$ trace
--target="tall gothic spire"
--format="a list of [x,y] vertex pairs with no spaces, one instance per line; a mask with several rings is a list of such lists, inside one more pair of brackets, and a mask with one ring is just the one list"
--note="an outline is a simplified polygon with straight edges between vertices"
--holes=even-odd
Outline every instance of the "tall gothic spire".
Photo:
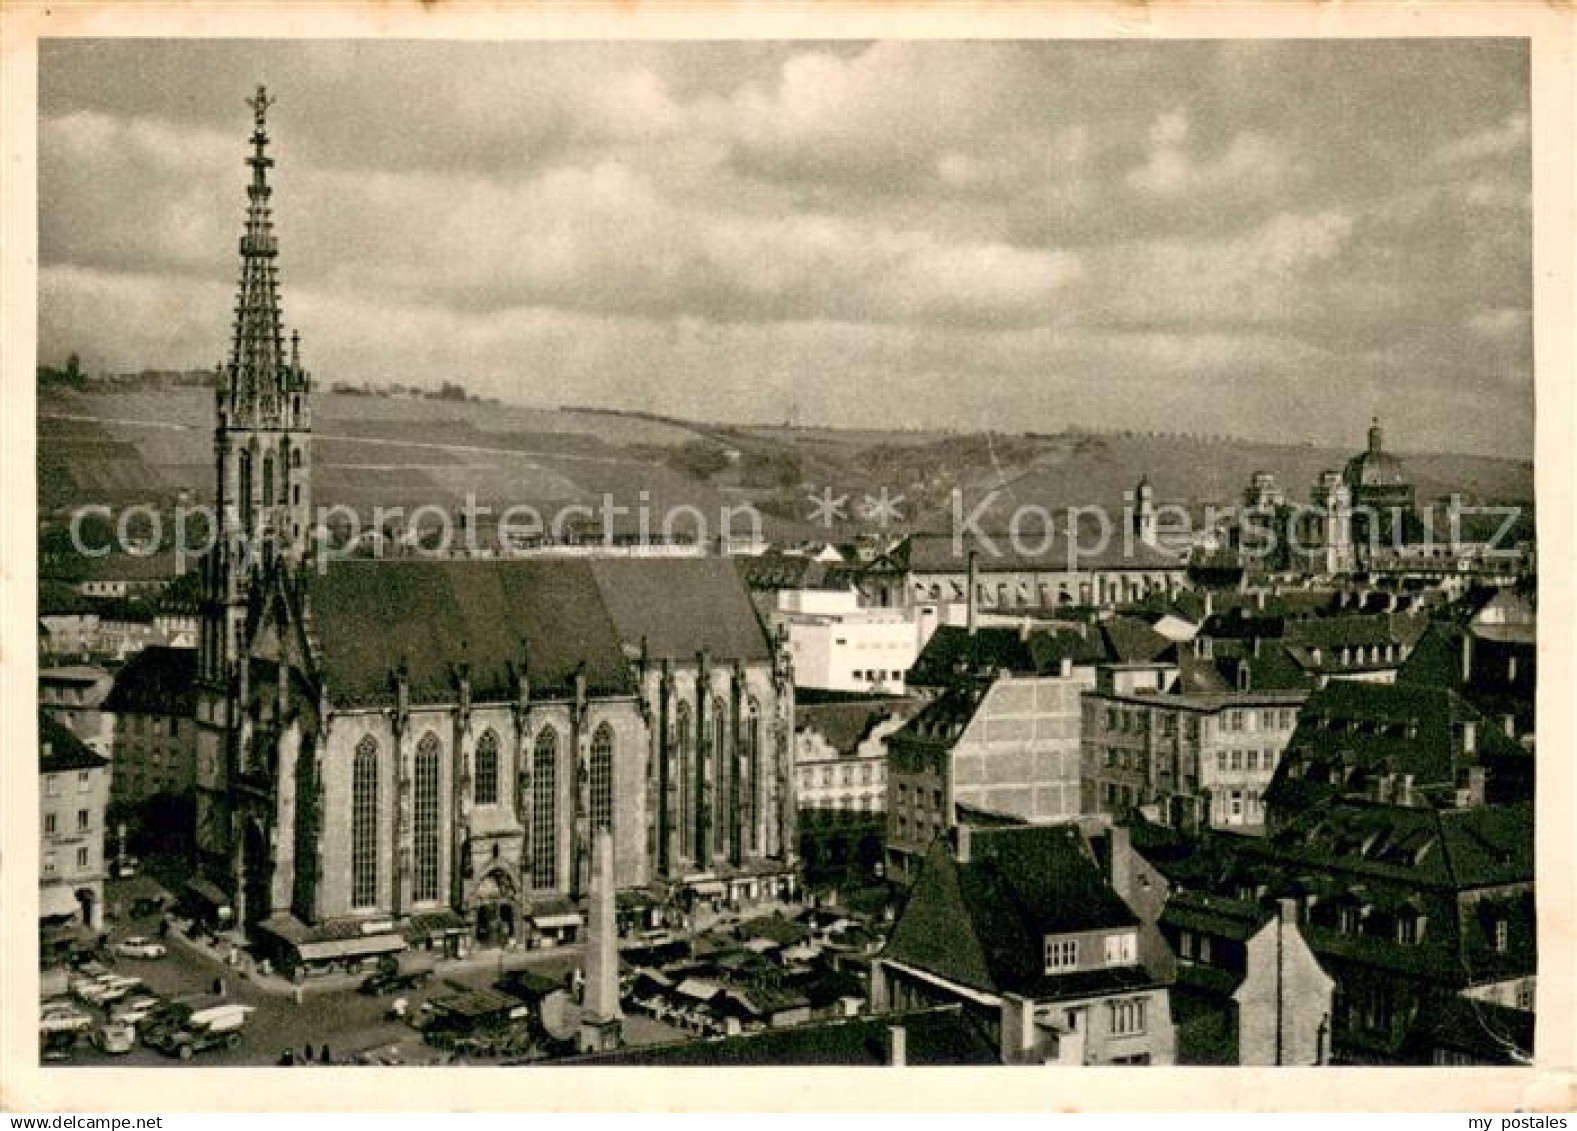
[[268,424],[283,414],[288,394],[300,385],[300,373],[285,353],[277,286],[277,242],[272,222],[268,173],[274,161],[266,152],[269,139],[266,128],[267,110],[276,102],[260,84],[254,97],[245,100],[254,111],[253,152],[245,160],[252,170],[244,231],[239,244],[241,263],[231,354],[225,375],[226,406],[234,423]]

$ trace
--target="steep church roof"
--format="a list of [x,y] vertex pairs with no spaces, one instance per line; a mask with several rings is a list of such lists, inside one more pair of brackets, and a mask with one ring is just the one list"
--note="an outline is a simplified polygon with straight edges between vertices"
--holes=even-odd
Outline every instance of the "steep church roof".
[[393,673],[404,663],[413,703],[453,702],[455,667],[467,663],[473,700],[502,702],[515,696],[510,670],[523,664],[534,694],[563,695],[571,689],[576,668],[583,664],[589,694],[628,695],[635,693],[634,677],[588,561],[563,559],[393,560],[337,560],[308,573],[308,593],[321,670],[331,701],[340,706],[386,704],[393,696]]
[[607,558],[590,561],[590,571],[620,639],[627,648],[637,649],[644,638],[650,657],[692,660],[699,651],[706,650],[716,660],[756,663],[770,659],[769,639],[734,562],[724,557],[701,558]]

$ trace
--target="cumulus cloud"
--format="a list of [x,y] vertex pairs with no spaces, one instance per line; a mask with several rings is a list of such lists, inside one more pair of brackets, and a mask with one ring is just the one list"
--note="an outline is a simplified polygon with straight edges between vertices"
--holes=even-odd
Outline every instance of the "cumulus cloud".
[[1527,150],[1530,139],[1530,122],[1527,113],[1519,111],[1507,115],[1499,124],[1451,140],[1438,147],[1434,155],[1437,162],[1448,165],[1500,158]]
[[1165,198],[1226,187],[1264,192],[1277,188],[1294,172],[1294,162],[1284,147],[1259,132],[1239,133],[1218,153],[1200,156],[1189,147],[1190,119],[1185,109],[1172,109],[1158,116],[1150,129],[1150,151],[1146,163],[1130,170],[1125,179],[1129,187],[1142,193]]
[[967,42],[427,43],[80,40],[46,43],[40,73],[40,337],[45,358],[76,350],[97,367],[208,365],[224,351],[246,177],[247,92],[263,78],[282,96],[271,118],[285,308],[325,381],[474,379],[496,392],[754,419],[778,419],[792,400],[806,419],[1050,428],[1067,421],[1273,432],[1312,386],[1359,413],[1412,416],[1450,441],[1449,412],[1504,422],[1500,450],[1527,443],[1529,412],[1494,400],[1531,374],[1531,228],[1526,46],[1492,41],[1289,43]]

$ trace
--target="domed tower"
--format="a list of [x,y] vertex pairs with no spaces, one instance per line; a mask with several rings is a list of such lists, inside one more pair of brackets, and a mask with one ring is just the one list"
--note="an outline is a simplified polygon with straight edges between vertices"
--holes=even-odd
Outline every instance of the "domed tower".
[[1414,489],[1406,477],[1400,461],[1384,449],[1384,435],[1379,418],[1374,417],[1368,432],[1366,450],[1349,459],[1342,474],[1343,482],[1350,492],[1353,511],[1352,539],[1360,556],[1366,560],[1377,551],[1401,544],[1408,538],[1416,525]]

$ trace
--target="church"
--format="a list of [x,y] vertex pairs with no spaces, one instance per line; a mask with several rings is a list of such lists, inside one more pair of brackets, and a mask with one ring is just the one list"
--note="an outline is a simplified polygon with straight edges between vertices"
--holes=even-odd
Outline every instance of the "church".
[[283,335],[269,177],[266,91],[256,92],[240,278],[230,356],[216,371],[217,544],[206,560],[197,685],[197,827],[200,876],[224,895],[259,951],[298,968],[416,946],[529,943],[572,932],[590,884],[591,846],[599,830],[611,832],[616,885],[658,901],[674,896],[746,901],[788,895],[795,882],[792,674],[727,559],[466,558],[332,559],[317,546],[312,515],[312,378],[301,362],[299,335]]

